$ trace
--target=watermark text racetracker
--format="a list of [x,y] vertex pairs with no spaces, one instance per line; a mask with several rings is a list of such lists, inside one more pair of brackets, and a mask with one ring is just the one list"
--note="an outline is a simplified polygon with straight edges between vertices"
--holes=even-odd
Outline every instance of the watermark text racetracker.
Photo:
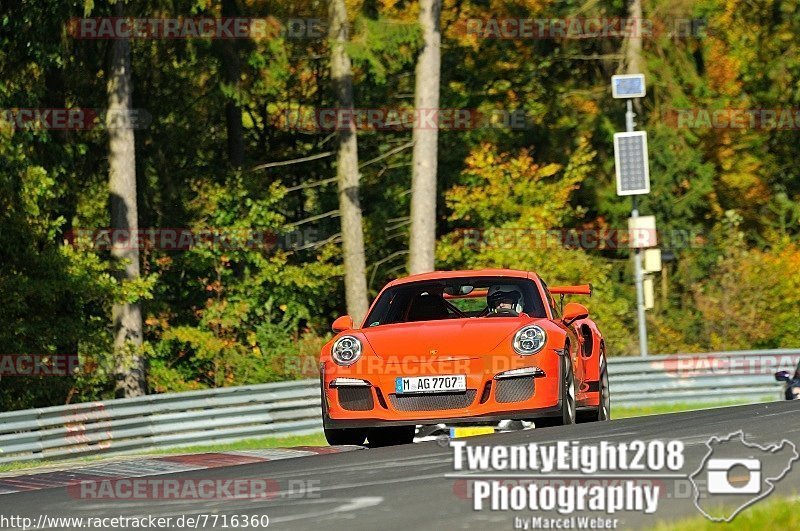
[[327,21],[321,18],[292,18],[283,20],[273,17],[254,18],[244,17],[183,17],[161,18],[102,17],[78,18],[70,18],[67,24],[67,34],[73,38],[93,40],[102,39],[250,39],[258,40],[281,37],[288,39],[322,39],[328,34]]
[[[478,359],[472,358],[448,358],[444,356],[440,358],[435,355],[424,355],[402,354],[403,355],[362,356],[355,364],[348,366],[336,366],[337,376],[360,378],[395,376],[420,376],[470,374],[496,375],[503,372],[529,368],[531,361],[519,356],[512,357],[491,355],[482,356]],[[292,356],[283,361],[283,371],[312,377],[319,374],[319,361],[314,357],[302,357]]]
[[800,108],[682,108],[682,109],[666,109],[662,115],[664,122],[673,127],[681,129],[723,129],[746,130],[795,130],[800,129]]
[[57,376],[61,377],[75,375],[80,369],[80,362],[77,354],[62,354],[42,353],[40,354],[0,354],[0,377],[21,376]]
[[228,479],[212,478],[191,479],[187,478],[110,478],[72,483],[67,488],[68,494],[73,498],[86,501],[153,500],[193,500],[312,499],[321,497],[320,481],[299,479],[282,480],[269,478],[232,478]]
[[678,230],[657,231],[652,229],[606,228],[555,228],[545,229],[520,227],[516,228],[494,227],[485,229],[481,228],[469,228],[459,229],[453,233],[454,240],[461,242],[465,248],[475,250],[481,248],[504,249],[558,249],[609,250],[654,247],[660,243],[664,248],[672,249],[695,248],[704,245],[707,237],[694,231]]
[[524,39],[528,40],[547,39],[620,39],[633,37],[644,38],[653,38],[663,35],[675,37],[686,37],[705,38],[708,33],[707,21],[703,19],[689,19],[685,18],[665,19],[606,17],[533,18],[500,17],[502,18],[471,18],[457,25],[456,33],[482,39]]
[[182,251],[200,247],[230,250],[258,249],[263,250],[281,249],[288,250],[301,250],[326,241],[317,229],[312,227],[281,232],[269,229],[220,227],[188,228],[158,228],[143,228],[135,230],[110,228],[88,229],[78,228],[67,231],[64,235],[65,241],[74,246],[91,248],[97,250],[126,249],[150,249],[162,251]]
[[152,116],[144,109],[105,110],[101,109],[73,107],[71,108],[16,108],[0,109],[0,120],[7,123],[16,130],[36,130],[83,131],[97,129],[113,130],[118,129],[146,129],[152,122]]
[[[469,445],[463,440],[449,441],[454,453],[454,472],[447,477],[459,480],[472,479],[472,503],[474,511],[545,511],[558,513],[558,518],[542,518],[537,515],[520,517],[515,514],[514,527],[526,529],[541,527],[602,528],[616,528],[620,520],[612,517],[618,512],[636,512],[651,514],[656,512],[663,485],[658,479],[685,477],[680,471],[684,464],[684,445],[682,441],[640,440],[616,443],[604,441],[588,444],[572,441],[542,444],[532,443],[517,446],[495,445],[489,446]],[[573,481],[603,478],[615,481]],[[524,482],[507,482],[509,478],[524,479]]]
[[669,377],[688,378],[712,375],[746,376],[753,375],[772,375],[779,370],[793,370],[797,363],[797,357],[789,351],[785,352],[756,353],[745,355],[738,353],[713,353],[698,355],[673,355],[664,357],[659,363],[663,364],[664,371]]
[[272,117],[275,127],[285,130],[315,132],[356,130],[361,131],[409,131],[416,128],[461,131],[490,128],[495,129],[523,130],[530,129],[534,122],[525,110],[519,109],[422,108],[396,107],[384,107],[380,108],[314,108],[288,109]]

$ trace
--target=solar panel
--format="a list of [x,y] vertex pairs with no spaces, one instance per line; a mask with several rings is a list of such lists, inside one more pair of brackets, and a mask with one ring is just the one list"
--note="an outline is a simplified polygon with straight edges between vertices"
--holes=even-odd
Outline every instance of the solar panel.
[[615,98],[633,98],[644,97],[646,93],[644,74],[630,74],[628,75],[618,75],[612,76],[612,96]]
[[646,131],[619,133],[614,134],[614,144],[617,190],[618,196],[646,194],[650,192],[649,167]]

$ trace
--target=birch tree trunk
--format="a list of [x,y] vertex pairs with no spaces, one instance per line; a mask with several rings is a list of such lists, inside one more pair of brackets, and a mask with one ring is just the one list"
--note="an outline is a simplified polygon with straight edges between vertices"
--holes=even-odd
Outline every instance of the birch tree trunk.
[[[111,227],[116,235],[127,234],[128,238],[114,238],[111,253],[114,259],[124,262],[124,268],[119,277],[121,281],[130,281],[139,278],[139,254],[136,233],[138,226],[137,196],[134,133],[131,118],[132,86],[131,75],[130,43],[126,38],[113,40],[107,86],[108,107],[107,118],[109,141],[109,175]],[[139,303],[123,303],[113,305],[112,314],[114,334],[115,392],[117,397],[131,397],[147,394],[144,361],[142,354],[142,322],[141,309]],[[117,0],[115,7],[115,17],[124,17],[123,0]]]
[[[353,120],[338,130],[337,174],[342,243],[345,272],[345,290],[347,310],[357,327],[365,316],[368,309],[365,257],[362,221],[362,213],[359,196],[359,176],[356,129]],[[346,6],[344,0],[331,0],[329,6],[329,33],[331,52],[331,78],[339,109],[353,109],[353,95],[351,62],[345,48],[348,37]]]
[[627,37],[627,45],[625,54],[626,58],[626,74],[638,74],[643,73],[642,68],[642,34],[643,28],[641,0],[630,0],[628,8],[628,17],[633,23],[633,33]]
[[437,176],[438,119],[428,120],[423,117],[428,114],[438,115],[441,55],[440,13],[441,9],[441,0],[420,0],[420,9],[419,21],[423,36],[423,47],[417,59],[415,85],[415,109],[417,113],[413,133],[411,220],[409,250],[409,270],[411,274],[433,271],[435,256]]

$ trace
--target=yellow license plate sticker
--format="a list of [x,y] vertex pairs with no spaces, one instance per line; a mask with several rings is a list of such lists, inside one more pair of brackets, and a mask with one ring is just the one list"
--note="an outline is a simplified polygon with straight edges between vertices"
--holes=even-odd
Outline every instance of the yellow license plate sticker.
[[450,429],[450,437],[455,438],[468,437],[495,433],[495,428],[488,426],[477,426],[475,427],[455,427]]

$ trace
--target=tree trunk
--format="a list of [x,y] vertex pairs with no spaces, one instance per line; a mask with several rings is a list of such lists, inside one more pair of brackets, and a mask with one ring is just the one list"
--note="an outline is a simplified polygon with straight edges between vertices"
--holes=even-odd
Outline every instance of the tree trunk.
[[628,8],[628,16],[633,23],[633,34],[629,35],[627,39],[626,55],[626,74],[638,74],[643,73],[642,68],[642,32],[643,28],[641,0],[630,0]]
[[[111,210],[111,228],[123,235],[128,231],[129,238],[115,238],[111,253],[115,260],[124,261],[124,270],[120,272],[120,279],[125,282],[139,278],[139,253],[136,238],[138,223],[134,132],[130,117],[132,94],[130,47],[128,39],[119,38],[113,41],[107,88],[108,102],[107,120],[109,139],[109,179]],[[115,389],[116,397],[131,397],[146,394],[146,386],[144,362],[141,350],[142,340],[142,323],[141,310],[138,303],[114,304],[112,311],[114,333]],[[115,6],[115,16],[124,17],[123,0],[118,0]]]
[[[345,272],[345,289],[347,309],[357,326],[365,316],[368,309],[364,244],[362,222],[362,213],[359,196],[359,177],[357,143],[355,124],[352,120],[347,126],[338,129],[337,173],[342,242]],[[347,29],[347,14],[344,0],[331,0],[329,7],[329,32],[331,51],[331,75],[338,108],[343,109],[353,109],[353,96],[351,63],[344,46],[348,40]]]
[[[241,168],[244,161],[244,144],[242,114],[241,108],[233,101],[226,102],[225,110],[227,134],[228,160],[233,168]],[[222,73],[225,84],[235,87],[240,86],[241,66],[239,56],[239,40],[221,39],[219,43]],[[239,16],[239,11],[235,0],[222,0],[222,16],[226,18]]]
[[416,66],[415,109],[417,114],[413,134],[412,186],[409,270],[411,274],[433,271],[435,256],[437,175],[438,122],[433,119],[433,127],[430,120],[420,119],[427,113],[435,114],[439,106],[439,96],[441,53],[440,48],[441,41],[440,24],[441,0],[422,0],[419,21],[423,34],[423,47],[419,55]]

